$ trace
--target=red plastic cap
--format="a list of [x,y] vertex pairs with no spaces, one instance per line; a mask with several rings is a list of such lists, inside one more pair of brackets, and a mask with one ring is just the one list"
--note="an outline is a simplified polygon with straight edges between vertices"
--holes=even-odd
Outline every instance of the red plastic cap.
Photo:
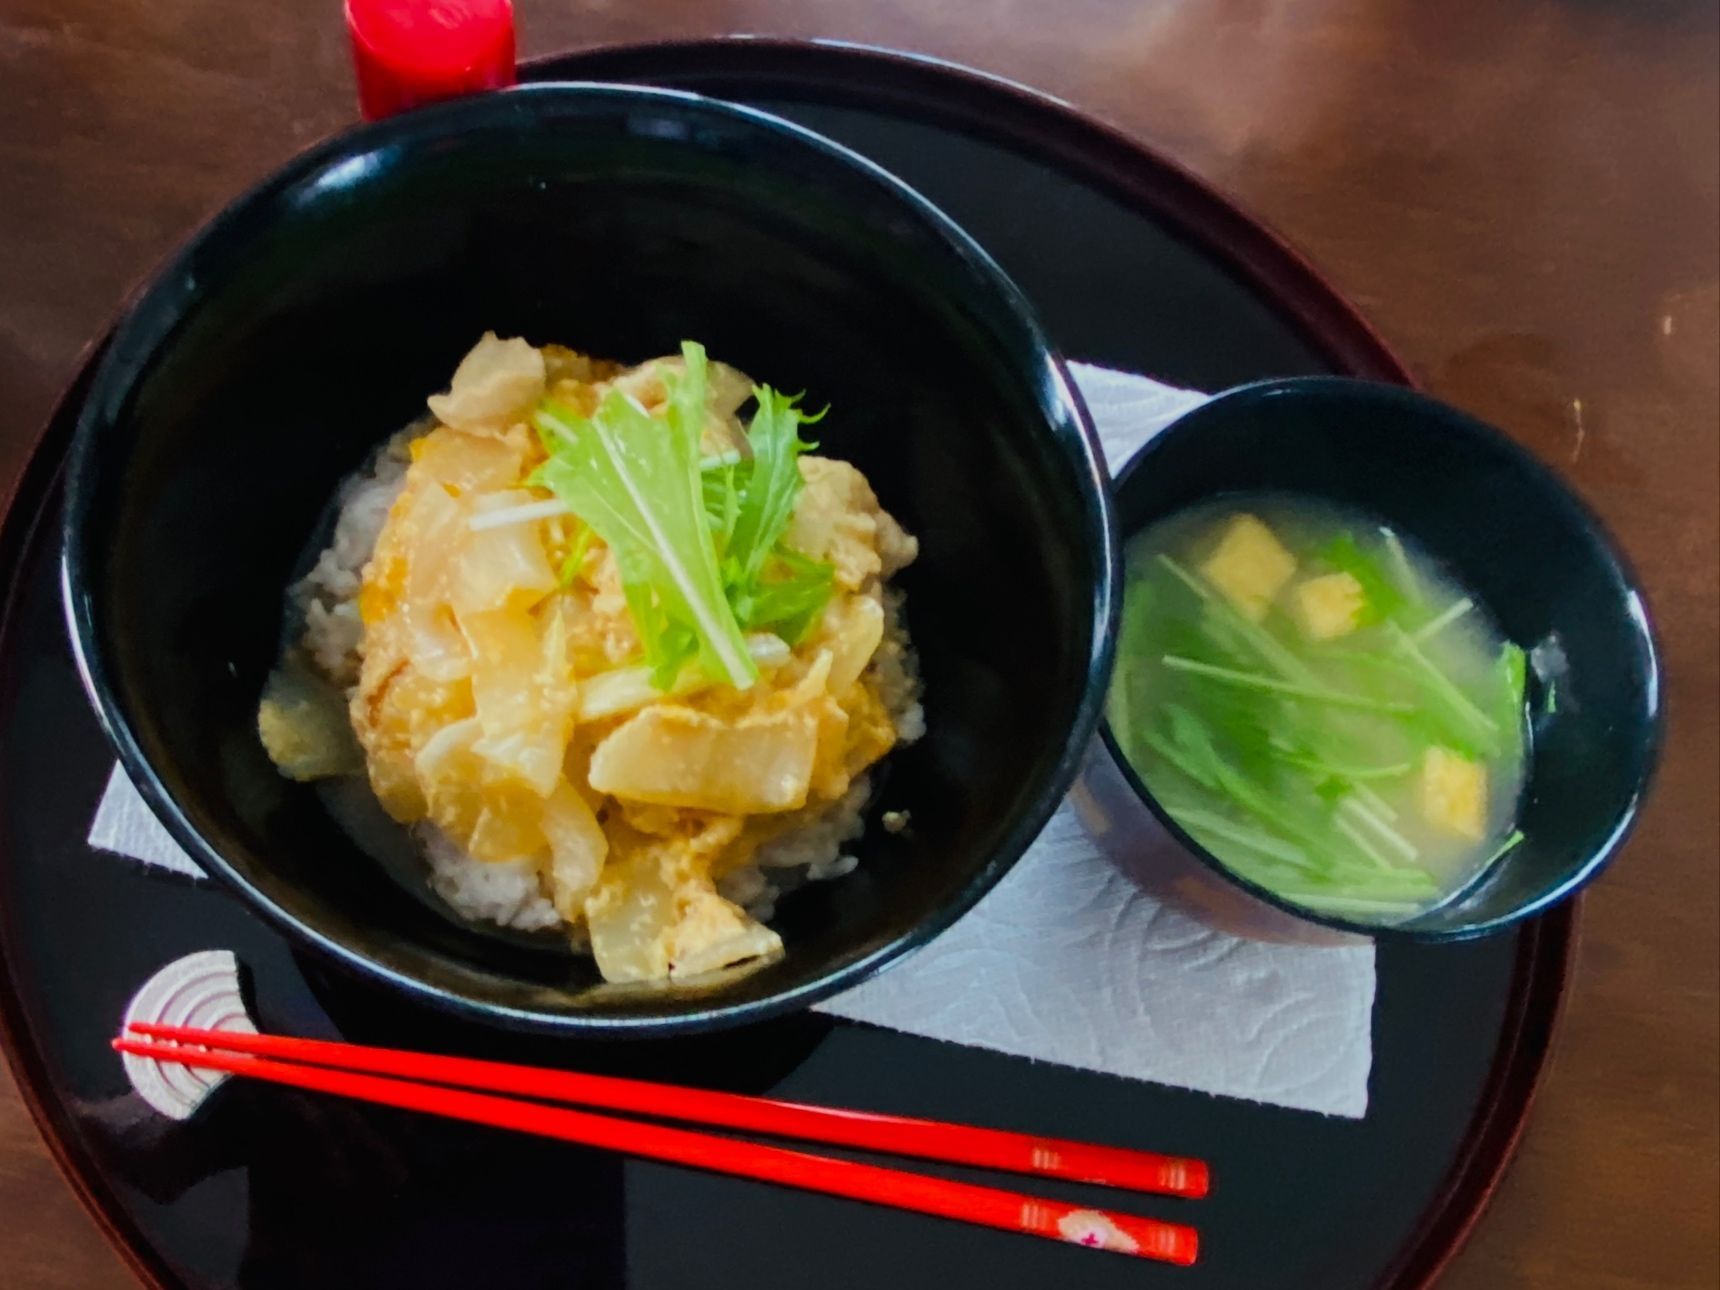
[[374,120],[425,103],[512,84],[515,79],[515,33],[511,0],[345,0],[345,18],[353,51],[361,111],[366,119]]

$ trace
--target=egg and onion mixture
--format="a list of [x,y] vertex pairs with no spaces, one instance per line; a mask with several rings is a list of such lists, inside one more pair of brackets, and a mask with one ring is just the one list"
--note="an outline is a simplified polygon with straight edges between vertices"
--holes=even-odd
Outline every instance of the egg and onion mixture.
[[[781,953],[778,935],[718,892],[717,882],[843,805],[857,779],[914,728],[902,720],[905,641],[889,579],[915,557],[917,544],[885,510],[856,467],[809,451],[799,432],[812,420],[791,400],[684,345],[682,355],[628,367],[489,334],[464,358],[447,393],[429,399],[433,423],[411,442],[403,481],[356,586],[356,678],[347,678],[346,708],[371,789],[396,822],[432,828],[479,864],[529,864],[574,943],[588,945],[607,981],[678,979]],[[310,705],[284,700],[278,690],[265,695],[258,727],[283,773],[309,779],[341,765]]]

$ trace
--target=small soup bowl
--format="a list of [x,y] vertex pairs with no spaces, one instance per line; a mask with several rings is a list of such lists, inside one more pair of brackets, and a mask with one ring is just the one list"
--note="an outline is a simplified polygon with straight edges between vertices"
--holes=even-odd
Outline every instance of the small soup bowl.
[[[1105,850],[1148,890],[1218,929],[1255,939],[1310,944],[1352,944],[1359,938],[1458,940],[1491,933],[1553,906],[1594,879],[1620,847],[1637,817],[1659,750],[1662,723],[1658,657],[1642,592],[1597,520],[1551,472],[1499,431],[1438,401],[1399,387],[1324,377],[1271,380],[1228,391],[1179,420],[1144,447],[1119,474],[1113,491],[1122,539],[1190,505],[1227,493],[1268,491],[1353,508],[1391,525],[1441,562],[1493,617],[1506,637],[1530,652],[1531,748],[1516,820],[1525,838],[1452,898],[1403,922],[1370,924],[1300,907],[1235,872],[1174,822],[1124,755],[1108,723],[1102,726],[1076,795],[1078,809]],[[1543,702],[1547,681],[1557,682],[1557,705]]]

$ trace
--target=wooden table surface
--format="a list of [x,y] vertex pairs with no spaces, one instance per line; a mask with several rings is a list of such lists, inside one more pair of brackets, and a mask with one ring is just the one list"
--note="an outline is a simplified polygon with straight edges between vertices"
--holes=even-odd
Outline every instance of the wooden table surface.
[[[814,0],[518,0],[522,50],[738,32],[834,37],[928,51],[1039,86],[1132,132],[1229,191],[1298,244],[1372,320],[1435,392],[1499,423],[1554,463],[1612,526],[1646,580],[1666,653],[1670,736],[1654,802],[1622,859],[1585,902],[1578,967],[1552,1067],[1518,1161],[1446,1283],[1458,1287],[1617,1290],[1720,1285],[1717,940],[1718,513],[1720,505],[1720,255],[1717,251],[1720,12],[1713,0]],[[10,479],[54,394],[125,291],[202,216],[303,145],[349,122],[354,102],[336,0],[0,0],[0,483]],[[15,1290],[100,1290],[130,1280],[59,1178],[13,1090],[0,1074],[0,1282]]]

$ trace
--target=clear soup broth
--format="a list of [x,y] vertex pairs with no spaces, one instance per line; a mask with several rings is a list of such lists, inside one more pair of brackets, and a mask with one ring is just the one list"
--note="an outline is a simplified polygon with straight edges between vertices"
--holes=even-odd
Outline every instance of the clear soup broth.
[[1129,542],[1118,663],[1106,712],[1117,743],[1166,813],[1234,872],[1311,911],[1382,924],[1402,921],[1448,900],[1521,839],[1514,822],[1528,754],[1524,651],[1505,639],[1489,613],[1425,552],[1366,514],[1287,494],[1235,494],[1186,509],[1147,528]]

